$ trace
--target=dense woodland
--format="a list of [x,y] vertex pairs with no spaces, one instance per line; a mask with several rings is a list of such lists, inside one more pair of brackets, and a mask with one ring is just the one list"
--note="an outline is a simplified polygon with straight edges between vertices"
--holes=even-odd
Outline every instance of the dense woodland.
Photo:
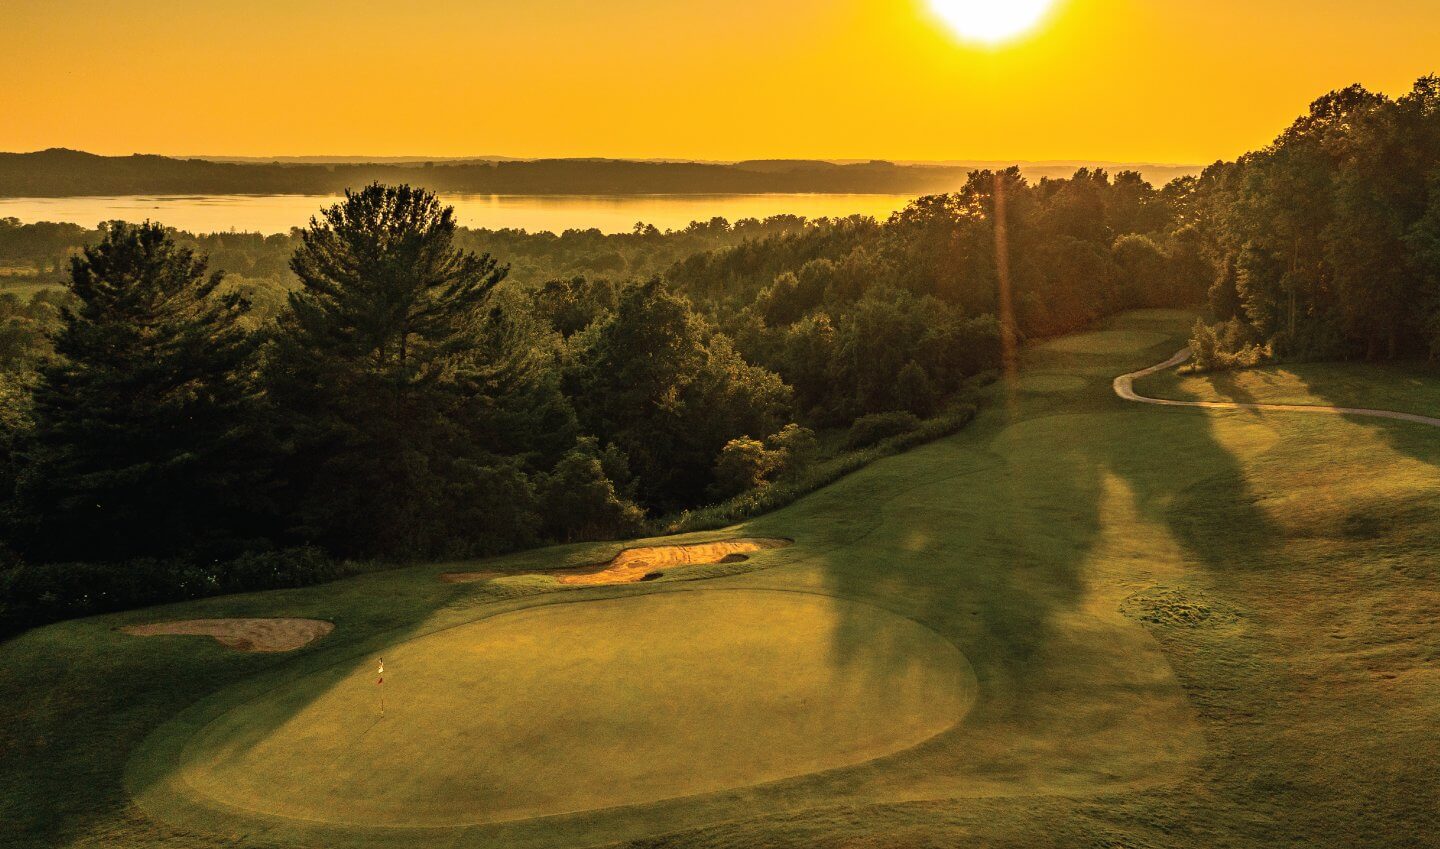
[[1440,356],[1440,77],[1423,77],[1406,96],[1394,100],[1355,86],[1326,95],[1267,148],[1210,168],[1197,180],[1185,181],[1190,198],[1183,215],[1203,233],[1219,272],[1209,300],[1219,324],[1197,327],[1195,346],[1201,368],[1249,366],[1267,359],[1385,359]]
[[[1328,95],[1270,148],[1156,189],[1135,173],[1082,169],[1069,178],[1028,182],[1017,169],[973,172],[956,193],[921,197],[883,223],[872,219],[708,221],[677,232],[537,234],[464,230],[430,191],[375,183],[320,213],[309,227],[282,236],[181,234],[153,225],[0,225],[0,267],[65,284],[27,298],[0,295],[0,490],[10,566],[0,575],[6,627],[130,603],[325,579],[347,559],[393,561],[491,554],[546,542],[617,538],[676,526],[661,520],[731,499],[770,506],[764,492],[799,492],[848,467],[833,459],[927,431],[926,421],[961,423],[970,388],[998,367],[1007,330],[1023,341],[1074,331],[1123,309],[1211,302],[1218,322],[1196,327],[1201,367],[1219,368],[1274,357],[1433,355],[1440,347],[1440,134],[1434,78],[1396,102],[1354,88]],[[998,244],[1006,245],[1014,324],[1002,328]]]

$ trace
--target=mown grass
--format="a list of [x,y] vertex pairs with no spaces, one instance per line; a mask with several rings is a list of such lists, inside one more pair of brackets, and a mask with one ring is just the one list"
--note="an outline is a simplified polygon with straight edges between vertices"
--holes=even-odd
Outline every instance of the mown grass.
[[1210,374],[1184,375],[1174,371],[1154,375],[1136,384],[1144,393],[1161,398],[1313,405],[1326,405],[1389,410],[1435,416],[1440,414],[1440,365],[1421,362],[1386,364],[1349,362],[1345,363],[1300,363]]
[[[341,846],[950,847],[1428,846],[1440,827],[1440,738],[1440,575],[1440,428],[1335,417],[1147,408],[1114,398],[1110,378],[1167,357],[1183,342],[1191,316],[1147,311],[1085,336],[1027,351],[1024,381],[997,385],[984,413],[961,433],[879,461],[781,509],[701,538],[741,535],[796,539],[714,578],[560,592],[543,579],[510,578],[479,585],[443,585],[440,572],[481,568],[512,573],[606,559],[616,546],[570,546],[476,564],[447,564],[369,575],[318,588],[215,599],[46,627],[0,647],[0,818],[12,843],[28,846]],[[666,653],[693,632],[700,652],[783,647],[784,617],[755,622],[757,592],[827,599],[824,651],[807,641],[803,669],[828,681],[895,681],[927,656],[877,625],[877,608],[941,636],[969,661],[976,701],[953,710],[957,724],[922,744],[868,762],[836,766],[821,748],[815,771],[756,786],[693,787],[690,775],[608,807],[516,822],[401,829],[289,819],[253,789],[254,810],[238,811],[171,784],[183,764],[202,785],[273,742],[309,728],[316,735],[281,752],[333,745],[354,730],[305,719],[328,711],[381,652],[430,669],[430,679],[491,668],[463,657],[466,645],[486,646],[486,621],[560,602],[579,614],[600,599],[640,600],[681,591],[708,601],[654,618],[557,625],[509,635],[500,678],[480,686],[419,688],[460,706],[446,725],[447,768],[492,775],[491,785],[562,794],[567,762],[601,795],[647,762],[664,767],[691,740],[704,752],[715,740],[686,717],[669,730],[666,675],[760,706],[782,673]],[[112,629],[133,622],[221,615],[296,615],[335,620],[335,633],[293,656],[235,655],[204,639],[128,637]],[[366,765],[415,783],[410,796],[484,811],[477,793],[414,758],[375,755]],[[343,772],[315,765],[308,796],[285,803],[364,811]],[[596,697],[593,720],[582,711],[607,666],[661,688],[630,704],[620,687]],[[569,680],[556,656],[572,626],[595,641]],[[744,763],[727,755],[692,759],[694,775],[718,774]],[[793,755],[816,740],[780,733],[768,748]],[[743,709],[726,720],[736,749],[750,748]],[[809,712],[768,705],[777,729]],[[596,739],[613,740],[614,771],[596,754]],[[531,733],[540,762],[522,760]]]

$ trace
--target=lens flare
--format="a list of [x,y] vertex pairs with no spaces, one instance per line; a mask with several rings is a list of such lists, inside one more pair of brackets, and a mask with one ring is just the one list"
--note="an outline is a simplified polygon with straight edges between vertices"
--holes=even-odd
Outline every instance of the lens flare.
[[992,45],[1012,40],[1032,30],[1039,25],[1055,5],[1055,0],[929,0],[935,14],[942,20],[961,38],[967,41]]

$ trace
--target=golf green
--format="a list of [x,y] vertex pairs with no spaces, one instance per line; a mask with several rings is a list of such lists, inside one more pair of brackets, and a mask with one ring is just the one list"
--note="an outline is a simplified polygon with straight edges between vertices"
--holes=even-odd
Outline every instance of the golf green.
[[[957,724],[974,699],[973,674],[957,649],[934,631],[878,607],[804,592],[705,590],[533,607],[438,631],[385,649],[384,716],[375,660],[367,658],[321,684],[305,676],[222,713],[186,742],[172,777],[197,804],[337,825],[446,826],[481,824],[645,803],[747,786],[872,760],[913,746]],[[906,656],[907,664],[879,667],[861,662],[863,646],[846,644],[847,632]]]

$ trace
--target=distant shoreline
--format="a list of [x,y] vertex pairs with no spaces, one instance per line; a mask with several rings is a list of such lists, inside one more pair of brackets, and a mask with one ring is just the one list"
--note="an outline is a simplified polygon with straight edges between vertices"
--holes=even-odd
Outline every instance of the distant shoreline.
[[[0,197],[15,198],[234,195],[238,196],[333,195],[371,182],[410,183],[438,193],[527,197],[678,196],[790,194],[919,195],[951,192],[960,189],[974,170],[1003,167],[993,163],[898,164],[890,162],[837,163],[814,160],[771,160],[731,163],[666,162],[587,159],[299,163],[218,161],[142,155],[107,157],[62,148],[30,153],[0,153]],[[1093,163],[1113,173],[1135,169],[1156,186],[1201,170],[1199,166]],[[1023,174],[1030,180],[1068,177],[1085,163],[1019,164]]]

